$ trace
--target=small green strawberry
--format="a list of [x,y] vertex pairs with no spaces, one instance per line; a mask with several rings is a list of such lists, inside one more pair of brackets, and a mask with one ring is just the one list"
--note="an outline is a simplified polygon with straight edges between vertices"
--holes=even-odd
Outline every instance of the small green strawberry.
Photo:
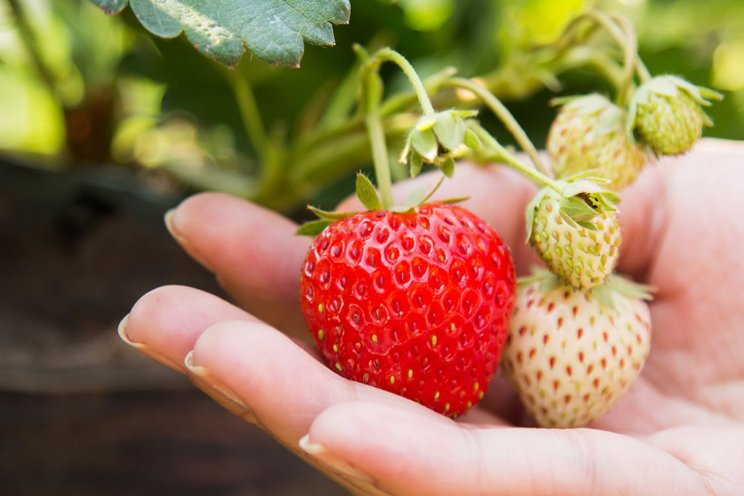
[[632,183],[644,167],[648,160],[648,154],[645,147],[635,142],[627,129],[625,111],[598,93],[582,96],[559,100],[564,102],[550,128],[547,143],[547,149],[553,161],[553,169],[557,177],[562,178],[589,171],[598,176],[609,180],[608,188],[617,191]]
[[618,200],[617,196],[603,189],[594,182],[583,179],[571,182],[561,181],[556,182],[562,189],[562,194],[548,186],[539,191],[527,207],[527,233],[529,242],[551,271],[572,287],[579,289],[588,289],[600,285],[613,270],[618,257],[621,238],[615,205]]
[[600,417],[612,408],[631,386],[640,374],[650,350],[651,326],[649,309],[644,299],[648,298],[647,288],[613,275],[605,286],[589,291],[580,291],[559,283],[556,278],[543,271],[520,284],[502,363],[505,374],[517,390],[523,403],[539,425],[546,427],[581,427]]
[[658,155],[676,155],[686,153],[701,136],[704,125],[712,126],[712,122],[701,107],[710,105],[709,99],[720,99],[721,95],[709,89],[696,86],[676,76],[664,75],[655,77],[641,85],[634,95],[630,103],[628,122],[628,129],[634,132],[639,141],[647,144]]

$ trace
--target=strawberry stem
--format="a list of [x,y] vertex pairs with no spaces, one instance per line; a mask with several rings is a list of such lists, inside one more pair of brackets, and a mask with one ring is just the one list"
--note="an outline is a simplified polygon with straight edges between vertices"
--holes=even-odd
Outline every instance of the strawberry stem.
[[547,176],[551,175],[546,166],[542,163],[537,150],[521,126],[499,99],[484,87],[471,80],[463,78],[453,78],[444,83],[448,86],[463,88],[469,91],[479,98],[501,121],[517,142],[529,157],[537,170]]
[[618,15],[610,16],[621,28],[627,40],[631,40],[634,45],[632,52],[634,60],[632,65],[642,82],[647,82],[652,76],[642,61],[638,53],[637,38],[635,29],[632,23],[627,17]]
[[375,106],[374,108],[369,110],[365,117],[365,121],[369,135],[373,161],[378,190],[379,190],[383,209],[388,209],[393,205],[392,184],[386,140],[381,118],[379,114],[379,106]]
[[[590,11],[582,16],[592,20],[602,27],[613,39],[623,51],[624,57],[623,65],[624,69],[624,73],[622,83],[618,90],[617,99],[618,104],[622,106],[626,104],[632,90],[633,82],[633,77],[636,65],[637,55],[637,38],[634,31],[625,18],[618,16],[610,16],[598,11]],[[622,27],[618,26],[619,23]]]
[[563,195],[563,189],[560,184],[533,167],[527,165],[507,150],[494,138],[484,129],[478,125],[471,128],[486,145],[494,149],[493,155],[487,155],[481,158],[503,161],[507,165],[524,175],[540,186],[546,186]]
[[383,209],[389,209],[393,204],[392,181],[385,133],[380,112],[380,104],[383,92],[383,83],[377,72],[380,63],[374,62],[360,45],[355,45],[355,50],[362,64],[361,71],[361,84],[360,109],[363,114],[370,142],[374,169]]
[[394,63],[398,66],[409,80],[415,92],[424,115],[433,115],[435,111],[427,92],[424,84],[409,61],[399,53],[389,48],[383,48],[373,54],[368,63],[376,71],[382,63],[386,61]]

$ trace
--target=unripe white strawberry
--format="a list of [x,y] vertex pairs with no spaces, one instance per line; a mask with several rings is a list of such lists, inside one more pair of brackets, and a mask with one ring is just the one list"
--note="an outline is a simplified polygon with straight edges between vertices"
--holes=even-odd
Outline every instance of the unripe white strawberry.
[[579,184],[571,184],[573,193],[562,194],[548,187],[539,191],[528,207],[527,214],[528,241],[546,264],[548,268],[570,286],[579,289],[588,289],[602,284],[614,269],[619,253],[621,237],[616,211],[606,199],[606,194],[599,196],[605,202],[595,204],[597,196],[589,194],[585,184],[592,184],[584,180]]
[[643,298],[648,296],[644,288],[613,275],[608,284],[592,291],[581,291],[551,281],[549,276],[538,274],[519,289],[502,362],[504,372],[519,393],[520,399],[539,425],[546,427],[581,427],[600,417],[612,408],[631,386],[640,374],[650,350],[651,324],[649,309]]
[[634,132],[639,141],[647,144],[658,155],[675,155],[687,152],[701,136],[704,125],[713,125],[701,107],[711,105],[707,98],[720,99],[719,94],[708,89],[696,86],[676,76],[665,75],[655,77],[641,85],[634,95],[630,103],[628,122],[628,128]]
[[547,141],[547,149],[553,161],[553,169],[557,177],[563,178],[588,171],[595,175],[608,180],[607,188],[618,191],[634,181],[648,161],[648,153],[645,147],[635,142],[626,126],[626,112],[603,96],[597,93],[568,99],[561,107],[551,126]]

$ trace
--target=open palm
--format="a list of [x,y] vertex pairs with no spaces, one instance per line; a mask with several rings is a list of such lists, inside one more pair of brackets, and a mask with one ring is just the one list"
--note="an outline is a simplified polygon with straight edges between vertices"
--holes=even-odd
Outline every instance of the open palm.
[[[144,353],[184,373],[222,405],[271,433],[276,439],[358,494],[477,494],[732,494],[744,492],[744,361],[737,356],[744,347],[744,223],[738,218],[744,210],[744,146],[707,140],[691,154],[652,167],[622,196],[621,217],[624,241],[619,270],[658,289],[651,307],[654,330],[651,355],[638,382],[610,413],[586,429],[535,429],[521,408],[513,390],[497,375],[483,403],[455,422],[400,397],[339,377],[320,362],[310,345],[299,308],[299,272],[309,240],[295,236],[293,223],[254,205],[223,195],[206,193],[189,199],[169,216],[169,228],[184,249],[214,273],[236,304],[191,288],[170,286],[154,290],[139,300],[120,329],[123,338]],[[519,274],[536,261],[524,241],[523,211],[534,190],[530,184],[502,167],[479,168],[462,166],[439,194],[472,197],[463,204],[489,222],[513,249]],[[397,188],[400,195],[416,185],[405,183]],[[425,176],[416,181],[433,181]]]

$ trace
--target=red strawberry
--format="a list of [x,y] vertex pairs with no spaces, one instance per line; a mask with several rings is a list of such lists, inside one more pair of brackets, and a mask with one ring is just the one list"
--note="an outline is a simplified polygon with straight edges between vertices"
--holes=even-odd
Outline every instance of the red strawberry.
[[331,224],[316,238],[308,254],[301,277],[301,303],[308,327],[327,364],[346,378],[378,387],[418,402],[436,411],[454,417],[462,414],[481,399],[497,366],[505,341],[516,288],[514,267],[509,249],[492,229],[471,212],[451,204],[435,203],[418,207],[403,213],[381,210],[355,214]]

